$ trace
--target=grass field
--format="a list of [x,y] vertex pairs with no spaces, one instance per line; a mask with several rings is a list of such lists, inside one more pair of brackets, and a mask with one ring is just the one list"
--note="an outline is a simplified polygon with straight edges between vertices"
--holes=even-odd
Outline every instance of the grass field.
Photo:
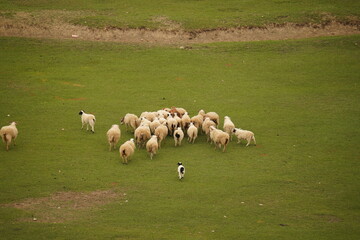
[[[0,149],[0,239],[253,239],[358,239],[360,234],[359,189],[359,122],[360,36],[349,36],[306,40],[245,43],[224,43],[196,45],[187,50],[170,47],[151,47],[121,44],[10,38],[0,38],[0,122],[2,126],[17,120],[19,130],[18,145],[6,152],[3,144]],[[138,149],[129,165],[122,165],[117,151],[109,152],[105,134],[112,124],[117,123],[124,114],[129,112],[137,114],[171,106],[185,107],[192,116],[200,109],[219,112],[222,120],[225,115],[229,115],[237,126],[254,131],[258,145],[247,147],[231,142],[226,152],[215,151],[202,136],[193,145],[186,143],[175,149],[172,138],[168,138],[156,157],[151,161],[144,149]],[[68,217],[64,217],[47,208],[20,210],[4,205],[48,196],[58,192],[91,192],[98,190],[111,190],[123,197],[104,205],[80,211],[75,209],[67,212]],[[97,119],[94,135],[81,129],[79,109],[94,113]],[[184,181],[177,180],[177,161],[183,161],[187,171]],[[121,143],[133,136],[122,126]],[[53,217],[51,221],[43,220],[44,216]]]
[[[360,10],[360,2],[355,0],[339,1],[324,0],[320,1],[304,0],[295,1],[277,0],[248,0],[244,1],[234,0],[219,1],[215,0],[186,0],[182,1],[174,0],[159,0],[155,1],[133,0],[118,1],[78,0],[55,1],[31,0],[26,1],[20,0],[1,0],[0,5],[1,16],[9,17],[18,12],[30,12],[34,18],[45,20],[50,22],[59,17],[74,24],[87,26],[95,28],[113,27],[120,28],[148,28],[152,29],[165,28],[183,28],[187,30],[223,28],[246,26],[261,26],[276,23],[280,24],[290,22],[301,24],[316,23],[324,23],[335,20],[342,22],[359,22]],[[36,20],[33,24],[37,25]]]

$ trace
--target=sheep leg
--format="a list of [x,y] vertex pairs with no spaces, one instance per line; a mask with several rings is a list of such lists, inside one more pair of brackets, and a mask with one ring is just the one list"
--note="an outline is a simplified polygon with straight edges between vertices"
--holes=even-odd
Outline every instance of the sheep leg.
[[82,122],[82,126],[81,128],[82,130],[84,126],[84,122]]
[[153,157],[153,153],[151,151],[150,155],[151,161]]
[[247,143],[246,147],[250,145],[251,139],[252,138],[248,139],[250,138],[247,139]]
[[253,135],[252,140],[253,140],[255,145],[256,145],[256,141],[254,136]]

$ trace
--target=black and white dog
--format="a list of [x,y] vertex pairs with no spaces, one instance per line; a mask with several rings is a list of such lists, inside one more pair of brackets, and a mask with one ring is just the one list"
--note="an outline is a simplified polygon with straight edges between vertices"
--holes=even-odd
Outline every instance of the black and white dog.
[[184,179],[185,172],[185,168],[180,161],[179,163],[178,161],[178,165],[177,172],[178,170],[179,179],[180,181],[183,177]]

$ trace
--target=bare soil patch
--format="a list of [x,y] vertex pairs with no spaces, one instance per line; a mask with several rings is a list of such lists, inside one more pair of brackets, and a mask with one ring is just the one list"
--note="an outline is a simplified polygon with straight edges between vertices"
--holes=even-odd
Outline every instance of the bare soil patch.
[[7,204],[3,204],[0,206],[21,209],[31,214],[32,215],[26,218],[18,219],[20,221],[31,222],[58,223],[75,220],[86,214],[88,212],[106,204],[116,201],[125,200],[126,194],[112,191],[113,190],[98,190],[91,192],[60,192],[52,194],[48,197],[36,198],[31,198],[18,202]]
[[340,23],[328,16],[324,24],[294,24],[290,23],[278,25],[275,24],[263,27],[248,27],[224,29],[219,29],[188,31],[183,30],[181,24],[174,22],[163,16],[156,17],[150,21],[161,24],[162,28],[156,30],[144,29],[121,29],[115,28],[93,29],[87,27],[70,24],[68,20],[75,16],[80,16],[82,12],[48,11],[42,11],[35,14],[21,12],[17,12],[13,17],[6,17],[0,14],[0,36],[28,37],[33,38],[68,39],[73,39],[93,41],[103,41],[129,43],[143,43],[160,45],[177,44],[209,43],[214,42],[231,42],[248,41],[279,40],[309,38],[323,36],[345,35],[360,34],[360,25],[358,19],[354,19],[344,23]]

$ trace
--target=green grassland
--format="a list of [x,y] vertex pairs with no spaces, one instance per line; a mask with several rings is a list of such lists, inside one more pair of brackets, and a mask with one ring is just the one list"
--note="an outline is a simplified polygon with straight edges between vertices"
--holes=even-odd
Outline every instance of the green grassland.
[[[32,219],[34,212],[0,206],[0,239],[328,239],[358,239],[360,233],[359,190],[360,82],[360,36],[350,36],[291,41],[274,41],[250,43],[224,43],[195,45],[190,49],[88,42],[0,38],[0,122],[2,126],[17,120],[19,130],[18,145],[7,152],[2,144],[0,150],[0,204],[17,202],[27,198],[47,197],[52,193],[66,191],[83,192],[107,189],[126,193],[128,202],[122,199],[84,213],[78,218],[60,223],[22,222],[17,219]],[[171,106],[185,107],[192,116],[200,109],[218,112],[222,119],[227,115],[231,117],[236,126],[254,131],[258,146],[239,145],[232,141],[224,154],[212,147],[202,134],[193,145],[184,141],[183,146],[175,148],[169,136],[160,152],[151,161],[144,149],[137,149],[130,164],[122,165],[118,151],[109,152],[105,134],[112,124],[119,123],[121,117],[128,112],[139,114],[144,111],[152,111]],[[81,129],[79,109],[94,113],[97,119],[94,135]],[[177,180],[177,161],[183,161],[187,171],[184,181]],[[121,143],[133,136],[122,127]]]
[[[61,16],[65,20],[74,24],[87,26],[95,28],[113,27],[120,28],[166,28],[168,24],[158,20],[160,17],[177,24],[186,30],[222,28],[248,26],[261,26],[274,23],[280,24],[290,22],[301,24],[314,23],[322,23],[334,20],[344,22],[359,21],[360,11],[360,2],[355,0],[339,1],[323,0],[319,1],[305,0],[291,1],[283,0],[227,0],[223,1],[213,0],[159,0],[155,1],[133,0],[118,1],[80,0],[49,1],[39,0],[1,0],[0,9],[4,17],[20,11],[30,12],[35,17],[44,16],[40,11],[51,10],[47,12],[50,21],[57,16]],[[64,12],[71,13],[64,16]]]

